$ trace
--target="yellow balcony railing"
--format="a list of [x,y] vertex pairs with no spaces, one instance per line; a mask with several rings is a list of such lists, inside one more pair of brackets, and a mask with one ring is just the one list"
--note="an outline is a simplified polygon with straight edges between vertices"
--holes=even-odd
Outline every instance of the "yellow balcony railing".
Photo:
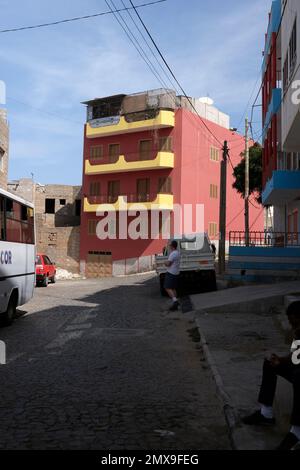
[[161,110],[156,117],[152,119],[148,119],[132,122],[127,122],[124,116],[120,116],[120,119],[118,123],[105,125],[103,126],[97,127],[87,122],[86,131],[86,138],[93,138],[109,136],[120,134],[137,132],[142,131],[150,130],[154,128],[158,129],[161,128],[167,128],[175,126],[175,111]]
[[126,196],[119,196],[116,201],[111,203],[107,202],[103,202],[101,197],[99,198],[95,197],[87,198],[89,197],[84,198],[84,212],[89,213],[104,212],[125,211],[160,210],[173,210],[174,206],[174,196],[170,194],[158,194],[153,200],[149,201],[147,197],[145,198],[136,196],[136,200],[132,200],[135,198],[130,197],[130,203]]
[[93,164],[88,160],[86,160],[85,167],[85,175],[111,174],[113,173],[128,172],[148,170],[169,169],[174,169],[174,153],[170,152],[158,152],[156,159],[148,160],[126,161],[125,157],[122,154],[119,158],[115,163],[101,164]]

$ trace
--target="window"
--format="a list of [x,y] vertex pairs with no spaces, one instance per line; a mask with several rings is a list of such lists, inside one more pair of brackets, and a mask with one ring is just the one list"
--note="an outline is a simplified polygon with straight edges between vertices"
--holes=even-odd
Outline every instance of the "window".
[[101,145],[99,146],[92,146],[90,149],[90,160],[99,160],[103,159],[103,146]]
[[75,215],[76,217],[80,217],[81,215],[81,199],[79,199],[75,201]]
[[108,184],[108,201],[109,203],[113,203],[117,201],[118,197],[120,194],[120,181],[116,180],[117,181],[109,181]]
[[172,192],[172,179],[169,177],[161,177],[163,178],[159,178],[158,187],[158,194],[171,194]]
[[288,217],[288,233],[292,233],[292,218],[293,218],[292,214],[289,214]]
[[97,182],[91,182],[90,185],[90,196],[100,196],[100,182],[96,181]]
[[65,206],[66,204],[66,199],[60,199],[60,204],[61,206]]
[[45,202],[45,213],[48,214],[55,214],[55,199],[46,199]]
[[298,210],[295,210],[293,213],[293,233],[298,233],[298,221],[299,217]]
[[295,151],[293,154],[293,168],[291,169],[296,170],[298,169],[298,155]]
[[215,162],[219,162],[219,149],[215,148],[216,147],[211,147],[210,150],[210,160]]
[[88,235],[94,236],[95,234],[96,236],[96,232],[98,220],[93,219],[89,219],[91,220],[88,220]]
[[115,163],[119,159],[120,153],[120,145],[118,144],[109,144],[109,160],[111,163]]
[[0,146],[0,171],[3,171],[4,169],[4,158],[5,152]]
[[210,222],[209,225],[209,237],[216,237],[218,233],[217,230],[218,228],[217,223],[213,222]]
[[[10,199],[6,198],[5,205],[6,209],[4,219],[3,216],[3,210],[2,212],[1,237],[9,242],[20,243],[33,244],[35,243],[34,230],[34,216],[33,209],[18,202]],[[2,210],[4,206],[4,204],[2,200]]]
[[210,198],[212,198],[217,199],[218,197],[218,186],[213,184],[210,184]]
[[45,255],[43,256],[44,262],[44,264],[49,266],[53,264],[49,258],[49,257]]
[[152,141],[150,140],[141,140],[139,144],[139,152],[140,160],[147,160],[151,159],[152,145]]
[[137,202],[146,202],[150,200],[150,179],[138,179],[137,182]]
[[289,45],[289,64],[290,76],[292,75],[295,69],[295,67],[297,59],[297,18],[294,23],[294,27],[293,28]]
[[172,138],[170,137],[161,137],[159,141],[159,151],[164,152],[172,152]]

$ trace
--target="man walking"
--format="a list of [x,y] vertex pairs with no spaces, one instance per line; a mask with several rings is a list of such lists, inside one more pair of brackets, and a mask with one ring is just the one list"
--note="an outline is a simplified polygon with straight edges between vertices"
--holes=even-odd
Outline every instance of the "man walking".
[[175,240],[170,243],[170,254],[168,260],[165,264],[167,268],[167,272],[165,278],[164,287],[168,295],[172,300],[172,306],[170,307],[170,311],[177,311],[179,306],[177,295],[177,291],[179,282],[180,266],[180,255],[178,249],[178,244]]

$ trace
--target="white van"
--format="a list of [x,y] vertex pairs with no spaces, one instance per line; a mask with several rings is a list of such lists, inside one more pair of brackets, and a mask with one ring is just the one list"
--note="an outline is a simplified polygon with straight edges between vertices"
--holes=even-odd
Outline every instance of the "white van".
[[22,305],[29,301],[33,295],[35,283],[35,237],[34,206],[30,203],[4,190],[0,190],[0,322],[7,325],[11,324],[14,318],[17,307]]

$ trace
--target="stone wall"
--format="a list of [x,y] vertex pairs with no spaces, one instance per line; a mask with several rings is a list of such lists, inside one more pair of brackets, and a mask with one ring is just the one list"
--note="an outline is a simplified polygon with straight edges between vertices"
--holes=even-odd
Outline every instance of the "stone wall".
[[37,231],[37,248],[39,252],[46,253],[57,266],[73,273],[79,273],[79,266],[80,234],[80,227],[61,227],[51,228],[41,225],[40,226]]
[[0,110],[0,153],[2,157],[0,172],[0,188],[5,189],[6,191],[7,187],[8,164],[9,156],[9,131],[5,112],[2,110]]

